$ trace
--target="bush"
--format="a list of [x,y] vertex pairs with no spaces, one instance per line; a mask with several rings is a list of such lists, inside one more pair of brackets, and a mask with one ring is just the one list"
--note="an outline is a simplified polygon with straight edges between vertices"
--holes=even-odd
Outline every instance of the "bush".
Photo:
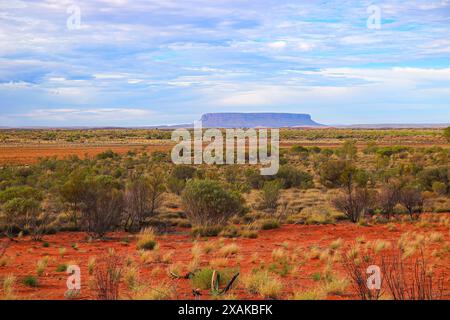
[[423,196],[421,192],[418,188],[410,187],[403,187],[400,192],[400,203],[407,209],[411,219],[417,219],[420,213],[422,213],[423,209],[424,200]]
[[389,218],[394,212],[394,207],[399,203],[400,199],[400,187],[396,184],[388,184],[390,185],[383,186],[377,196],[377,201],[378,205],[381,209],[382,213]]
[[450,141],[450,127],[448,127],[444,130],[444,134],[443,132],[445,138]]
[[67,265],[65,264],[61,264],[57,266],[56,271],[57,272],[66,272],[67,268]]
[[433,191],[433,184],[436,182],[440,182],[444,184],[446,188],[446,193],[448,193],[450,188],[450,173],[449,175],[450,168],[447,166],[443,166],[439,167],[426,169],[418,174],[418,178],[419,182],[424,190]]
[[173,170],[170,176],[176,179],[185,181],[189,180],[193,178],[197,170],[196,168],[191,166],[185,165],[176,165]]
[[119,188],[117,181],[112,176],[99,176],[95,177],[90,177],[81,182],[83,191],[80,198],[83,226],[90,235],[101,239],[106,233],[113,230],[119,225],[121,218],[122,210],[124,206],[124,200],[123,193]]
[[194,227],[202,227],[221,226],[225,225],[232,216],[243,212],[243,207],[244,201],[240,195],[236,192],[223,188],[219,182],[211,180],[190,180],[187,184],[182,196],[182,204],[188,218]]
[[298,213],[290,215],[286,218],[286,223],[291,224],[302,224],[313,225],[330,224],[334,224],[338,220],[343,220],[348,219],[346,215],[327,205],[318,205],[304,208]]
[[111,150],[108,150],[102,153],[98,154],[96,158],[99,160],[113,159],[117,159],[119,156],[119,155]]
[[319,169],[320,183],[329,188],[334,188],[342,186],[342,176],[345,171],[348,170],[350,165],[347,161],[339,160],[330,160],[321,165]]
[[268,230],[275,229],[280,227],[280,223],[277,220],[273,219],[266,219],[259,222],[260,224],[260,228],[263,230]]
[[207,227],[196,227],[192,228],[191,233],[192,236],[195,237],[199,236],[202,237],[214,237],[219,235],[223,229],[223,227],[219,226],[209,226]]
[[167,181],[167,186],[169,190],[173,193],[180,196],[185,187],[186,183],[186,181],[185,180],[181,180],[174,177],[170,176]]
[[286,166],[281,166],[276,176],[282,183],[282,187],[286,189],[297,187],[295,188],[309,188],[313,186],[313,179],[311,175],[298,169],[294,167],[289,165],[284,165]]
[[432,183],[432,188],[433,192],[434,192],[438,195],[445,195],[447,192],[447,187],[445,183],[438,181],[436,181]]
[[165,177],[161,169],[157,168],[152,171],[151,175],[145,176],[132,177],[127,186],[125,193],[125,205],[126,213],[125,224],[126,230],[135,227],[139,229],[143,226],[147,218],[154,216],[157,209],[161,206],[165,189]]
[[334,205],[336,209],[344,213],[352,222],[356,222],[365,215],[370,207],[374,201],[374,196],[370,191],[365,188],[354,188],[342,191],[341,193],[332,200],[332,204]]
[[24,278],[23,281],[22,281],[25,286],[32,287],[38,287],[39,285],[37,278],[33,276],[29,275]]
[[269,209],[276,209],[277,207],[280,196],[281,183],[277,180],[272,180],[274,181],[266,181],[262,189],[261,204],[262,208]]
[[48,227],[52,216],[42,208],[43,195],[37,190],[27,186],[20,186],[18,187],[10,187],[0,192],[0,217],[4,226],[6,227],[6,233],[8,237],[13,237],[15,233],[20,231],[32,234],[33,240],[40,240]]
[[254,189],[258,189],[262,188],[263,185],[265,180],[265,176],[262,176],[259,171],[253,168],[250,168],[245,171],[245,177],[247,181],[248,184]]

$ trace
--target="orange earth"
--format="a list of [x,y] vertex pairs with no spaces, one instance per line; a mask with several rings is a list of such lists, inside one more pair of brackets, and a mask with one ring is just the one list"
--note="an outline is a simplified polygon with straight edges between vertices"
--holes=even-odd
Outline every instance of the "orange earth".
[[[82,287],[79,299],[95,299],[95,292],[90,288],[91,278],[88,272],[88,262],[91,257],[97,257],[112,248],[120,255],[131,258],[139,265],[139,277],[140,281],[151,286],[166,283],[172,287],[178,299],[193,299],[191,282],[187,279],[173,279],[169,277],[167,270],[169,263],[155,262],[141,263],[134,237],[126,233],[111,233],[108,241],[89,241],[86,234],[81,232],[64,232],[45,236],[44,241],[49,242],[49,247],[44,247],[42,242],[33,241],[28,237],[24,237],[15,242],[4,239],[0,241],[11,242],[5,253],[7,264],[0,267],[0,278],[11,273],[16,277],[15,295],[20,299],[64,299],[67,276],[66,272],[57,272],[56,267],[61,264],[76,264],[80,266]],[[272,260],[272,250],[281,247],[283,243],[288,243],[287,249],[290,254],[295,251],[302,256],[314,246],[328,248],[331,242],[339,238],[343,239],[343,250],[354,244],[356,238],[362,236],[367,240],[381,239],[390,241],[394,244],[405,231],[428,234],[432,232],[441,232],[444,237],[443,242],[432,244],[430,249],[441,247],[450,240],[449,226],[438,224],[426,227],[408,223],[397,223],[395,230],[384,225],[361,226],[347,222],[341,222],[335,225],[285,225],[278,229],[266,231],[260,231],[257,239],[225,239],[226,243],[235,242],[239,248],[238,253],[228,259],[228,267],[238,267],[242,275],[248,274],[262,262],[269,264]],[[284,287],[282,299],[288,299],[294,291],[313,290],[318,284],[311,278],[314,273],[323,271],[325,263],[317,259],[306,259],[306,263],[297,266],[292,273],[282,278]],[[157,239],[161,255],[173,251],[171,263],[180,263],[186,267],[191,260],[191,249],[194,241],[189,234],[189,229],[178,229],[169,234],[160,236]],[[447,252],[443,257],[434,261],[435,271],[444,274],[445,299],[450,299],[450,260]],[[28,275],[36,276],[36,262],[47,256],[49,257],[49,263],[43,275],[38,277],[39,286],[35,288],[25,286],[20,282]],[[250,294],[239,284],[230,292],[241,299],[261,299],[260,296]],[[343,296],[329,296],[328,299],[354,299],[358,297],[350,285]],[[202,254],[202,266],[207,266],[209,260],[217,258],[216,253]],[[345,277],[345,273],[340,263],[336,262],[333,269],[338,275]],[[130,293],[123,284],[121,288],[121,297],[125,299],[130,298]],[[199,240],[200,245],[210,241],[219,241],[215,238]],[[207,291],[202,291],[202,299],[212,298]],[[59,248],[67,248],[62,257]],[[76,250],[72,247],[74,243],[78,244]]]
[[[35,144],[15,145],[0,145],[0,165],[10,164],[29,165],[37,163],[41,158],[54,157],[62,159],[75,155],[81,158],[92,157],[108,150],[121,154],[125,154],[129,151],[140,150],[144,150],[150,153],[156,151],[162,151],[166,152],[170,151],[175,144],[169,141],[161,141],[153,144],[113,144],[97,145],[53,144],[39,145]],[[289,148],[295,145],[301,145],[307,147],[316,146],[322,148],[336,148],[341,146],[342,142],[308,142],[284,141],[280,143],[280,148]],[[412,147],[424,147],[434,145],[438,145],[445,148],[448,147],[448,144],[436,143],[420,143],[409,141],[401,144]],[[389,146],[397,143],[394,141],[390,143],[384,142],[377,144],[381,146]],[[361,149],[368,144],[360,143],[357,147]]]
[[148,152],[159,151],[169,151],[173,146],[165,144],[158,145],[115,145],[93,146],[77,146],[69,145],[65,146],[61,145],[32,146],[0,146],[0,164],[33,164],[37,162],[42,158],[52,157],[56,156],[59,160],[74,155],[83,158],[87,156],[92,157],[108,150],[111,150],[117,153],[122,154],[135,150],[144,150]]

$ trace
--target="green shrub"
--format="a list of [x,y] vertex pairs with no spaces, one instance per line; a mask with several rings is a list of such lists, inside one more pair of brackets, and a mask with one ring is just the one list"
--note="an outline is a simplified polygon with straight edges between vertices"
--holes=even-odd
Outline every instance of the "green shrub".
[[432,188],[433,192],[434,192],[439,195],[445,195],[447,192],[447,187],[445,183],[438,181],[436,181],[432,183]]
[[280,223],[277,220],[273,219],[266,219],[259,222],[260,224],[260,228],[263,230],[268,230],[275,229],[280,227]]
[[176,165],[173,170],[170,176],[176,179],[186,181],[193,178],[197,170],[196,168],[191,166],[185,165]]
[[265,180],[266,182],[265,176],[262,176],[259,171],[253,168],[250,168],[245,171],[245,177],[248,184],[254,189],[258,189],[262,188]]
[[279,180],[275,180],[271,181],[266,181],[262,189],[261,201],[262,203],[261,204],[262,208],[269,209],[276,209],[280,195],[281,184]]
[[170,176],[167,181],[167,186],[170,191],[175,194],[180,195],[184,189],[187,181],[179,179],[172,176]]
[[448,138],[446,139],[450,141],[450,127],[447,127],[444,131],[444,137]]
[[116,159],[120,156],[119,155],[111,150],[108,150],[102,153],[98,154],[96,158],[99,160],[112,159]]
[[207,227],[196,227],[192,228],[191,233],[192,236],[195,237],[199,236],[202,237],[213,237],[218,236],[223,229],[223,227],[219,226],[209,226]]
[[68,264],[61,264],[57,266],[56,271],[57,272],[66,272],[68,266],[66,265]]
[[419,182],[424,190],[432,191],[433,187],[433,183],[440,182],[444,184],[446,188],[446,192],[448,192],[450,188],[450,176],[449,172],[450,168],[447,166],[439,166],[441,167],[429,168],[424,170],[418,174],[418,178]]
[[308,153],[308,149],[302,146],[298,145],[295,145],[291,147],[291,151],[295,153]]
[[320,183],[329,188],[334,188],[342,186],[342,176],[345,171],[349,169],[349,162],[342,160],[331,160],[322,164],[319,169]]
[[313,186],[313,180],[312,176],[308,173],[300,170],[292,166],[288,165],[283,165],[285,166],[281,166],[276,176],[282,183],[282,187],[286,189],[297,187],[295,188],[309,188]]
[[38,287],[39,285],[37,278],[33,276],[29,275],[30,276],[26,276],[22,281],[22,282],[25,286],[32,287]]
[[187,217],[194,227],[202,227],[221,226],[225,225],[232,216],[242,213],[244,209],[243,205],[245,200],[236,192],[225,189],[219,182],[211,180],[190,180],[187,184],[182,196],[182,204]]

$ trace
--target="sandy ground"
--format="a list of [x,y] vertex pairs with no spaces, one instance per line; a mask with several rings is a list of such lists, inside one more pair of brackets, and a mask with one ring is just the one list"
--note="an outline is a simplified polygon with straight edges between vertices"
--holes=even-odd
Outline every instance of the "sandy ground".
[[[77,264],[81,267],[82,291],[80,299],[95,299],[95,294],[90,287],[91,277],[88,272],[88,262],[91,257],[95,257],[107,252],[111,247],[124,258],[128,257],[136,262],[139,266],[140,281],[151,286],[165,282],[175,290],[177,299],[193,299],[191,281],[186,279],[172,279],[168,276],[167,269],[169,263],[155,262],[142,263],[136,248],[135,239],[124,233],[116,233],[109,235],[110,241],[89,241],[86,234],[81,232],[70,233],[66,232],[45,236],[44,240],[49,243],[50,247],[44,247],[42,242],[36,242],[27,237],[22,238],[10,244],[5,255],[8,262],[6,266],[0,266],[0,279],[9,274],[17,276],[15,294],[19,299],[64,299],[67,275],[63,272],[55,271],[59,264]],[[435,231],[443,234],[444,240],[439,243],[433,243],[431,249],[445,246],[449,239],[449,227],[442,225],[427,227],[404,223],[396,225],[396,230],[389,230],[386,225],[364,226],[344,222],[334,225],[307,226],[301,225],[285,225],[278,229],[260,232],[257,239],[225,239],[226,243],[235,242],[240,249],[237,254],[227,259],[228,267],[239,267],[241,274],[246,274],[263,262],[267,265],[271,263],[273,250],[287,245],[287,252],[297,254],[304,263],[294,264],[292,273],[282,278],[284,287],[282,299],[287,299],[296,291],[312,290],[318,284],[311,278],[314,273],[324,271],[324,262],[319,259],[304,259],[303,255],[315,245],[326,249],[334,239],[342,238],[343,242],[342,251],[350,247],[357,237],[363,236],[367,240],[383,239],[395,243],[405,231],[428,234]],[[191,250],[193,242],[186,229],[177,229],[174,233],[158,237],[160,255],[173,252],[171,264],[177,262],[187,266],[191,260]],[[39,287],[35,288],[26,287],[20,282],[28,275],[36,275],[36,262],[46,256],[49,257],[49,263],[43,275],[38,277]],[[449,293],[450,285],[450,257],[448,253],[435,261],[435,271],[445,275],[446,299],[450,299]],[[261,299],[256,295],[250,295],[239,283],[231,293],[242,299]],[[358,297],[349,285],[344,295],[336,296],[328,296],[328,299],[352,299]],[[207,266],[209,261],[218,257],[215,250],[211,254],[202,254],[202,266]],[[334,266],[335,273],[344,277],[345,273],[338,261]],[[120,296],[125,299],[130,297],[130,293],[123,285]],[[217,237],[199,241],[203,245],[208,241],[218,241]],[[209,292],[202,292],[202,298],[209,299]],[[66,252],[62,256],[59,248],[66,248]],[[77,249],[71,248],[73,243],[77,244]],[[127,242],[122,241],[126,238],[131,240]]]

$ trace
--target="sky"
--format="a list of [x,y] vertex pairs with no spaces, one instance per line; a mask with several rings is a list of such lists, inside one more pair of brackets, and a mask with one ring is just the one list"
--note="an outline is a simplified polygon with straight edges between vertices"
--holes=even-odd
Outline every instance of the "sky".
[[404,1],[362,1],[340,0],[333,1],[237,0],[58,0],[27,1],[9,0],[0,2],[0,126],[137,126],[188,123],[198,119],[206,112],[275,112],[308,113],[318,122],[328,124],[410,123],[450,123],[450,0]]

